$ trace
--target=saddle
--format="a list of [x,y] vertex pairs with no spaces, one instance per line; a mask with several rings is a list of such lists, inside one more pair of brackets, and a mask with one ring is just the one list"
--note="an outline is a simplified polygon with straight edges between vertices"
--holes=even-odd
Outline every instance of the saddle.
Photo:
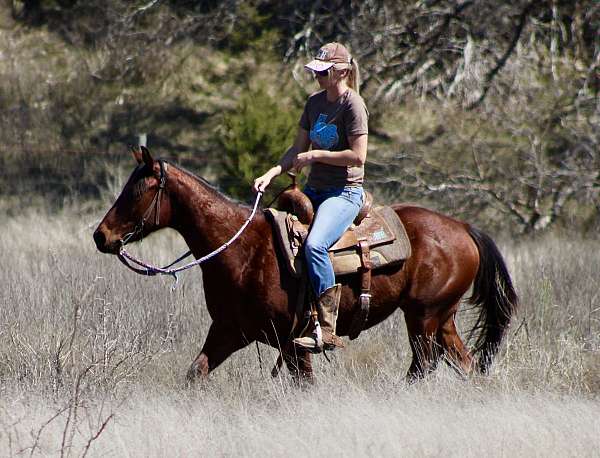
[[[403,224],[393,209],[387,206],[373,206],[371,193],[367,193],[361,210],[351,226],[329,250],[329,254],[336,276],[356,274],[360,273],[361,283],[361,293],[359,297],[359,308],[353,320],[350,333],[350,340],[358,337],[367,319],[371,296],[370,291],[371,271],[386,266],[400,264],[411,255],[411,246]],[[277,209],[271,208],[265,209],[265,214],[272,223],[275,237],[281,250],[284,264],[289,272],[296,278],[302,278],[304,271],[304,257],[301,252],[302,246],[308,235],[314,212],[310,199],[297,187],[294,179],[292,187],[281,194],[277,203]]]

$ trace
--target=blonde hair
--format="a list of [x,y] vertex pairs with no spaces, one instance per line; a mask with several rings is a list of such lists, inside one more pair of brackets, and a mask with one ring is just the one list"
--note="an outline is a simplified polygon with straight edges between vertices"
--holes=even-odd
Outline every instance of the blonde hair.
[[[350,63],[346,64],[335,64],[334,69],[338,71],[349,70],[346,78],[348,86],[352,89],[358,94],[360,89],[360,74],[358,62],[352,57]],[[341,68],[339,67],[344,66]]]
[[350,62],[350,66],[348,77],[348,84],[350,88],[354,90],[359,95],[360,79],[360,73],[358,63],[353,57]]

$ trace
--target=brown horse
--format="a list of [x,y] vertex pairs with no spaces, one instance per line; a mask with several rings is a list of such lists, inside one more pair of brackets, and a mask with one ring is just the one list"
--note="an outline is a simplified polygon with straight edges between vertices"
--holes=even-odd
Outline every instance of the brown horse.
[[[503,259],[492,239],[469,225],[427,209],[410,205],[394,205],[395,210],[405,225],[412,247],[412,256],[401,265],[379,269],[373,273],[371,307],[365,329],[378,324],[399,308],[404,311],[413,357],[408,373],[409,379],[419,378],[432,371],[442,356],[452,367],[467,375],[475,366],[484,373],[488,370],[517,306],[517,297]],[[296,376],[312,378],[311,354],[296,352],[290,343],[299,285],[278,262],[277,251],[270,224],[262,214],[257,214],[242,235],[226,250],[202,265],[206,303],[212,321],[204,345],[188,371],[188,378],[204,377],[234,352],[256,341],[281,349],[288,368]],[[123,243],[139,240],[148,234],[165,227],[173,228],[181,234],[195,257],[200,258],[228,241],[250,215],[250,208],[226,197],[203,180],[178,167],[153,158],[146,148],[133,151],[138,164],[116,201],[94,233],[94,241],[101,252],[117,254]],[[456,330],[455,317],[462,297],[473,283],[473,294],[468,300],[480,309],[476,327],[479,336],[472,354],[464,345]],[[337,328],[339,335],[347,335],[360,292],[359,279],[352,276],[340,277],[343,287]]]

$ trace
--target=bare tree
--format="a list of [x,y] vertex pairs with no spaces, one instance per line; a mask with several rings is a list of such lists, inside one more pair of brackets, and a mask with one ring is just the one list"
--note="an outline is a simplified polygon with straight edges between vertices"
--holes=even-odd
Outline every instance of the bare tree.
[[[596,2],[585,0],[575,2],[554,0],[470,0],[454,1],[446,0],[412,1],[368,0],[360,2],[338,0],[333,2],[301,2],[289,13],[284,5],[283,12],[294,33],[289,35],[286,56],[290,58],[313,52],[324,42],[338,39],[348,43],[363,65],[364,86],[371,89],[377,98],[398,99],[408,94],[421,93],[443,97],[460,94],[457,89],[461,82],[469,84],[468,89],[463,91],[465,105],[474,108],[481,103],[495,83],[496,76],[501,72],[519,44],[524,42],[541,43],[559,53],[571,47],[576,48],[577,56],[585,66],[597,68],[598,40],[597,31],[600,26],[600,8]],[[598,76],[594,75],[592,84],[598,92]]]

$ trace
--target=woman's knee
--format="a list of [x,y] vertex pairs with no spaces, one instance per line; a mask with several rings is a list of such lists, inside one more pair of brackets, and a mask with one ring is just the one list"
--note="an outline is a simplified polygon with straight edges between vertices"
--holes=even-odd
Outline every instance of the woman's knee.
[[313,256],[318,254],[327,253],[328,248],[327,248],[326,244],[316,238],[312,238],[309,236],[304,245],[305,254],[309,258],[313,257]]

